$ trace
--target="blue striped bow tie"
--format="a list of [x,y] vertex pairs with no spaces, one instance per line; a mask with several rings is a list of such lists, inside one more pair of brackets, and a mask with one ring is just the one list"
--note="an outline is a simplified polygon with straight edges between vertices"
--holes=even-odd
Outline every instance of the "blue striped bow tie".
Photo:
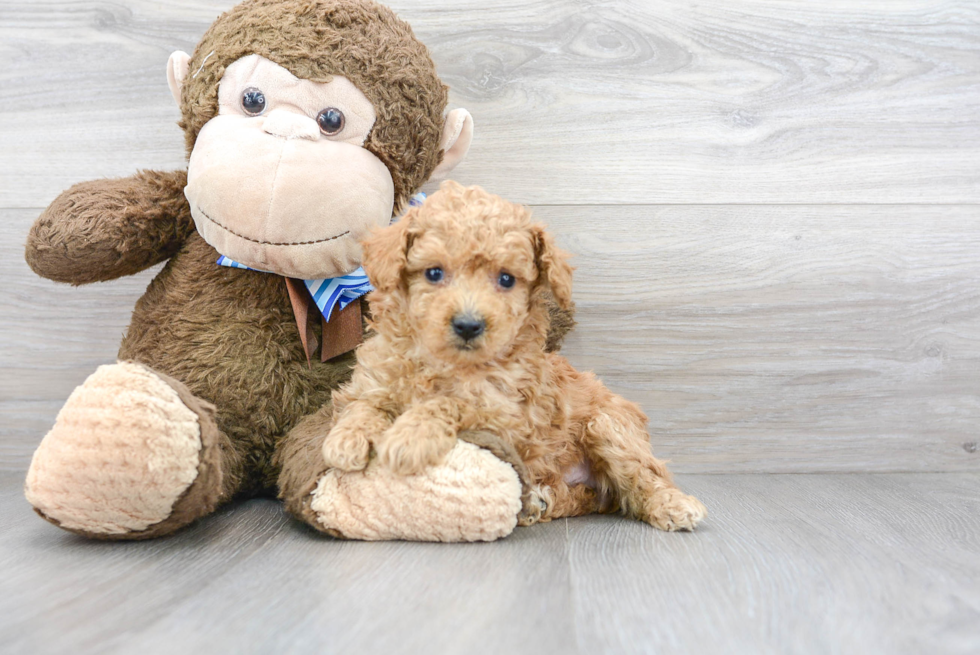
[[[323,316],[324,320],[329,321],[334,309],[341,311],[351,303],[374,289],[362,266],[347,275],[332,278],[303,280],[315,303]],[[217,261],[218,265],[248,270],[256,270],[235,261],[221,254]],[[409,201],[410,206],[420,206],[426,197],[425,193],[416,193]]]
[[[352,302],[374,289],[362,266],[351,273],[340,277],[320,279],[307,279],[303,280],[315,303],[323,316],[324,320],[329,321],[334,308],[342,310]],[[221,255],[217,261],[218,265],[248,270],[256,270]]]

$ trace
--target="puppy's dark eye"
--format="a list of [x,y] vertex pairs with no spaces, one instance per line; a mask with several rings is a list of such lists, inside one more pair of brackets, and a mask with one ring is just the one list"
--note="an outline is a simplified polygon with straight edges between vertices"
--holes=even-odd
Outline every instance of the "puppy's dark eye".
[[241,102],[243,110],[250,115],[256,116],[262,113],[266,106],[266,99],[264,95],[259,89],[253,88],[248,88],[243,92]]
[[444,276],[443,269],[437,267],[433,267],[425,270],[425,277],[429,282],[433,283],[437,283],[443,280]]
[[316,119],[322,133],[326,135],[334,135],[339,133],[343,129],[345,122],[344,114],[339,110],[335,108],[327,108],[319,112]]
[[505,272],[501,272],[498,278],[498,282],[499,286],[505,289],[510,289],[515,285],[516,281],[515,277]]

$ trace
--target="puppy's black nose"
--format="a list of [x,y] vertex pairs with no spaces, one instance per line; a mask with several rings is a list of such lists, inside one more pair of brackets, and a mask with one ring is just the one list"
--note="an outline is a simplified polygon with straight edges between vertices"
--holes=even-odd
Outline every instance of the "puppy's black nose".
[[468,341],[474,339],[482,334],[485,329],[485,321],[471,315],[458,315],[453,317],[452,322],[452,326],[455,333],[463,339]]

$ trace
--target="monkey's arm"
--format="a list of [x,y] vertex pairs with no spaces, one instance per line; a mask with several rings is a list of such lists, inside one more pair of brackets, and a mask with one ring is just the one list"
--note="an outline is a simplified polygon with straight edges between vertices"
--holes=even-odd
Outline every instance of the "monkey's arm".
[[75,285],[108,280],[135,273],[173,256],[187,237],[195,228],[183,190],[186,183],[186,171],[162,172],[142,171],[128,178],[82,182],[62,193],[37,219],[28,235],[25,257],[30,267],[42,277]]

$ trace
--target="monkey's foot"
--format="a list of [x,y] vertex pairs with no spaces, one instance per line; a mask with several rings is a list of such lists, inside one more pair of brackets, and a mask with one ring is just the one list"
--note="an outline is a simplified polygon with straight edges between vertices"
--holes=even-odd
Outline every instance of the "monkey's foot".
[[217,430],[213,418],[214,407],[194,397],[182,384],[137,363],[123,362],[101,367],[73,392],[34,455],[25,485],[27,499],[41,516],[64,529],[90,537],[106,539],[138,539],[168,534],[214,508],[219,498],[222,475]]
[[346,473],[331,468],[318,481],[310,505],[319,529],[339,537],[367,540],[387,540],[396,539],[445,542],[490,541],[506,536],[513,531],[522,508],[522,482],[514,468],[488,450],[460,440],[439,465],[429,467],[417,475],[401,476],[373,460],[364,471]]

